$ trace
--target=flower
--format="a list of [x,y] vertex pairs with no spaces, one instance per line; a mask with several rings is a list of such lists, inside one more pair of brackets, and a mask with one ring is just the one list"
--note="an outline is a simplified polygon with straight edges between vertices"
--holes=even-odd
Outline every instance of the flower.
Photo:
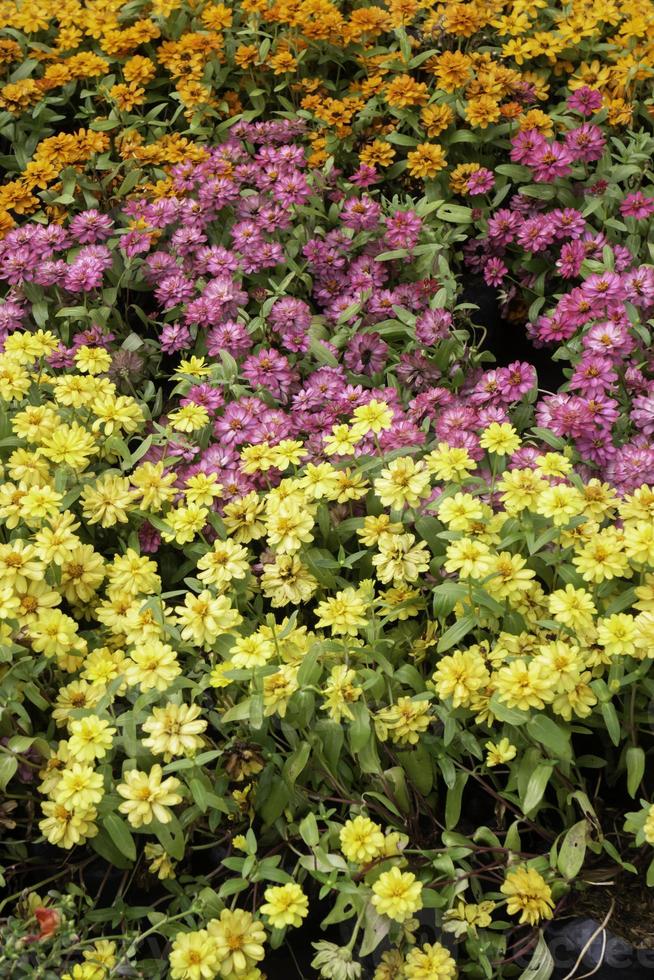
[[519,436],[513,426],[508,423],[500,423],[494,422],[482,432],[480,439],[480,445],[484,448],[497,455],[511,455],[518,449],[521,443]]
[[549,886],[539,872],[532,868],[526,866],[508,871],[500,890],[508,898],[507,907],[509,914],[520,914],[519,922],[523,924],[536,925],[541,919],[552,919],[554,904]]
[[341,850],[348,861],[360,864],[365,864],[375,859],[383,851],[384,843],[384,836],[379,825],[363,815],[360,815],[344,823],[339,835]]
[[273,928],[283,928],[287,926],[297,927],[301,925],[302,921],[308,914],[308,900],[301,887],[295,881],[281,886],[268,887],[264,893],[265,903],[260,907],[260,911],[265,915]]
[[404,976],[409,980],[453,980],[457,975],[456,963],[446,948],[439,943],[431,944],[427,943],[420,947],[414,947],[407,954],[404,967]]
[[382,873],[372,887],[373,896],[372,903],[379,914],[387,916],[397,922],[404,922],[422,908],[422,901],[421,897],[422,885],[411,872],[403,872],[395,866],[388,871]]
[[163,772],[160,765],[155,764],[147,774],[136,769],[128,770],[124,775],[125,782],[118,784],[115,789],[124,799],[118,808],[121,813],[125,813],[130,824],[136,828],[149,824],[155,819],[164,824],[169,823],[173,817],[168,807],[179,804],[183,798],[176,791],[181,784],[175,777],[170,777],[162,781]]
[[253,917],[251,913],[245,910],[237,908],[232,910],[223,909],[218,918],[210,920],[207,925],[207,931],[214,941],[215,949],[220,961],[221,974],[238,976],[244,974],[265,957],[264,944],[266,940],[266,933],[261,923]]
[[426,179],[433,179],[440,171],[446,167],[447,163],[443,149],[439,144],[421,143],[412,151],[408,153],[407,158],[409,172],[411,176]]
[[165,761],[169,762],[174,756],[192,756],[205,743],[201,735],[206,730],[208,722],[200,718],[201,708],[197,705],[169,703],[160,707],[154,706],[151,714],[143,723],[143,729],[150,737],[143,740],[143,745],[147,747],[156,755],[163,755]]
[[315,612],[318,618],[316,624],[319,628],[329,627],[334,634],[354,636],[369,623],[366,614],[369,604],[369,599],[363,591],[352,588],[348,588],[337,592],[333,596],[317,604]]
[[116,728],[110,725],[108,721],[96,715],[89,715],[82,718],[71,720],[70,727],[69,751],[72,757],[81,764],[91,763],[104,757],[112,746]]
[[216,976],[220,963],[214,939],[209,934],[207,930],[203,929],[192,932],[177,933],[173,941],[169,958],[172,980],[211,980]]
[[500,765],[510,761],[516,757],[517,751],[516,747],[510,743],[509,739],[505,737],[501,739],[497,744],[491,741],[485,742],[485,748],[487,749],[486,764],[491,767]]

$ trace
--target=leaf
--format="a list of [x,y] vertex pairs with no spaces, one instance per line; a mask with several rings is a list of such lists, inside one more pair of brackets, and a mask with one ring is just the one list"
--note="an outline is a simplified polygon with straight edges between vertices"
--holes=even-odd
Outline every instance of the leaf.
[[100,829],[96,835],[89,842],[90,846],[102,857],[112,865],[121,869],[127,869],[131,867],[131,860],[125,857],[120,851],[105,830]]
[[547,749],[558,759],[569,761],[571,757],[570,733],[559,723],[543,714],[537,714],[529,720],[526,726],[527,731],[533,738]]
[[612,702],[608,701],[601,704],[601,712],[606,725],[607,731],[611,740],[616,747],[620,744],[621,736],[621,731],[620,724],[615,707]]
[[121,853],[131,861],[136,861],[136,848],[135,843],[127,823],[115,813],[110,813],[103,821],[103,825],[111,841]]
[[457,774],[454,786],[447,791],[445,811],[445,823],[447,829],[453,829],[458,823],[460,817],[463,791],[468,779],[468,773],[459,771]]
[[627,779],[627,784],[629,795],[634,799],[636,795],[644,774],[645,768],[645,754],[642,748],[633,746],[626,751]]
[[558,869],[566,879],[571,880],[577,876],[583,865],[586,851],[588,825],[588,821],[584,819],[572,826],[566,834],[560,848],[557,863]]
[[289,785],[293,786],[308,762],[311,752],[311,746],[308,742],[304,741],[289,755],[284,765],[282,773],[284,779]]
[[446,651],[459,642],[476,626],[476,618],[472,615],[464,615],[443,634],[438,643],[437,652],[441,653]]
[[552,773],[552,766],[543,764],[536,767],[529,778],[522,803],[524,814],[528,815],[536,809],[542,800],[544,793]]
[[18,761],[15,756],[8,754],[3,754],[0,758],[0,789],[4,790],[16,772],[18,767]]
[[553,958],[541,932],[538,941],[531,959],[527,967],[517,980],[548,980],[552,975],[555,966]]
[[363,937],[359,951],[359,956],[364,957],[369,956],[389,933],[392,923],[388,916],[381,916],[369,902],[365,909],[364,916],[364,932]]
[[200,779],[191,779],[189,783],[189,787],[194,801],[202,812],[205,813],[208,807],[207,789]]
[[319,843],[320,837],[319,831],[315,815],[309,812],[300,823],[298,828],[300,835],[305,843],[310,847],[314,847]]

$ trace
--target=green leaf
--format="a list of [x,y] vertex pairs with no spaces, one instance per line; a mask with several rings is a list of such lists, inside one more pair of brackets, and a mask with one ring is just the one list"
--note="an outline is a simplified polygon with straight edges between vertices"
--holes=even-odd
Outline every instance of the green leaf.
[[447,829],[453,829],[458,823],[460,817],[463,791],[468,779],[468,773],[459,771],[457,774],[454,786],[447,791],[445,811],[445,823]]
[[289,755],[284,765],[282,773],[284,780],[292,787],[308,762],[311,752],[311,745],[305,741],[300,743],[296,749]]
[[621,736],[621,730],[620,723],[614,704],[609,701],[601,704],[601,711],[610,739],[616,747],[620,744]]
[[645,754],[642,748],[633,746],[626,750],[627,779],[627,783],[629,795],[634,799],[636,795],[644,774],[645,768]]
[[558,869],[566,879],[571,880],[577,876],[583,865],[586,852],[588,821],[584,819],[572,826],[566,834],[560,848],[557,863]]
[[14,755],[4,754],[0,758],[0,789],[4,790],[16,772],[18,767],[18,760]]
[[553,958],[545,941],[541,931],[538,941],[531,959],[527,967],[520,976],[518,980],[548,980],[552,975],[555,966]]
[[319,843],[320,835],[315,815],[309,812],[300,823],[298,828],[300,835],[305,843],[310,847],[314,847]]
[[552,767],[549,765],[537,765],[529,778],[522,803],[524,812],[527,816],[537,808],[541,801],[552,773]]
[[464,615],[443,634],[438,643],[437,652],[441,653],[446,651],[457,644],[461,640],[476,626],[476,618],[472,615]]
[[208,807],[207,789],[202,781],[198,779],[191,779],[189,783],[189,787],[194,801],[202,812],[205,813]]
[[136,848],[134,840],[127,823],[115,813],[110,813],[103,821],[103,825],[110,839],[119,851],[131,861],[136,861]]
[[526,726],[528,734],[547,749],[558,759],[569,761],[571,757],[570,733],[563,726],[544,714],[537,714],[530,719]]

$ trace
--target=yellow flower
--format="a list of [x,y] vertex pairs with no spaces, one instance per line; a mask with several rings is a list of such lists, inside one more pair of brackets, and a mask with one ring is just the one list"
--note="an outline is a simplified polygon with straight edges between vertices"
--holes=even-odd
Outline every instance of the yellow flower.
[[439,519],[452,530],[468,532],[474,523],[481,520],[484,514],[481,501],[470,494],[458,492],[453,496],[443,499],[439,505],[438,512]]
[[199,472],[186,480],[184,494],[187,503],[207,507],[211,507],[214,500],[222,496],[223,486],[218,482],[216,474],[213,472],[207,473]]
[[264,677],[263,685],[264,695],[264,715],[268,717],[276,713],[281,717],[285,717],[289,700],[298,689],[297,674],[297,667],[290,665],[284,665],[275,673]]
[[378,544],[378,553],[373,556],[372,561],[379,581],[385,583],[392,581],[396,585],[417,581],[421,574],[428,570],[431,556],[424,542],[417,543],[413,534],[393,534],[383,533],[380,537]]
[[493,576],[485,587],[496,599],[516,599],[522,592],[531,590],[532,584],[531,580],[535,577],[535,571],[526,568],[526,560],[519,555],[512,555],[508,552],[502,552],[490,557],[488,561],[487,574]]
[[118,523],[126,523],[128,519],[128,512],[133,503],[135,494],[131,487],[127,478],[107,472],[95,479],[94,484],[87,484],[82,491],[83,515],[89,524],[99,523],[103,527],[111,527]]
[[534,868],[522,867],[508,872],[500,891],[508,897],[507,910],[511,915],[520,913],[519,923],[523,924],[536,925],[541,919],[551,919],[554,903],[551,894],[551,889],[544,879]]
[[257,540],[264,536],[266,529],[261,518],[265,509],[265,502],[259,498],[254,490],[247,495],[231,501],[224,506],[223,520],[228,531],[235,541],[242,543],[247,543],[253,540]]
[[78,636],[78,626],[74,620],[57,609],[47,609],[42,611],[36,620],[28,627],[28,634],[31,641],[32,649],[48,657],[61,656],[74,652],[78,656],[86,653],[86,641]]
[[157,639],[151,639],[137,646],[130,654],[131,659],[126,662],[125,676],[129,685],[138,685],[144,691],[154,688],[159,691],[166,690],[181,671],[175,652],[170,646]]
[[213,938],[220,963],[220,969],[223,976],[241,976],[252,969],[265,955],[264,944],[266,940],[266,933],[261,923],[253,917],[251,913],[245,910],[237,908],[232,910],[223,908],[219,918],[210,920],[207,926],[208,933]]
[[234,579],[243,579],[249,570],[249,555],[246,548],[228,539],[223,541],[218,539],[213,543],[213,548],[198,561],[198,579],[208,585],[213,585],[218,589],[223,589]]
[[341,851],[349,862],[360,864],[366,864],[376,858],[383,852],[384,842],[384,836],[379,825],[362,814],[347,821],[341,829],[339,835]]
[[303,475],[300,480],[300,485],[311,499],[320,499],[325,496],[333,495],[337,488],[337,480],[338,472],[331,463],[326,462],[317,464],[309,463],[304,468]]
[[228,632],[241,623],[242,618],[238,611],[232,607],[230,600],[224,596],[215,596],[208,590],[204,590],[197,596],[191,593],[186,594],[183,605],[175,607],[181,631],[181,639],[209,649],[220,635]]
[[543,709],[546,703],[553,699],[551,676],[546,676],[541,665],[533,662],[529,665],[521,660],[516,660],[500,669],[493,677],[493,683],[498,695],[499,699],[511,708],[527,711],[531,708]]
[[447,572],[458,572],[461,578],[469,578],[480,579],[487,575],[489,569],[490,549],[484,542],[471,538],[462,538],[447,545],[444,567]]
[[298,605],[309,600],[318,587],[318,582],[296,554],[290,555],[277,555],[274,562],[263,566],[263,573],[260,579],[260,584],[264,595],[271,600],[272,607],[276,608],[290,603]]
[[420,734],[427,730],[431,722],[430,707],[429,701],[423,700],[414,700],[409,697],[400,697],[395,704],[379,711],[375,718],[375,728],[379,738],[384,742],[389,736],[392,741],[400,745],[415,745],[419,742]]
[[349,426],[345,424],[336,424],[332,426],[332,434],[324,439],[324,448],[327,455],[351,455],[354,451],[356,443],[360,437],[360,433]]
[[274,644],[259,634],[255,633],[246,637],[238,637],[230,651],[230,662],[233,667],[249,669],[265,665],[275,654]]
[[429,472],[423,462],[416,463],[412,457],[406,456],[392,460],[386,468],[382,469],[380,475],[374,482],[374,490],[382,504],[399,510],[406,506],[415,507],[419,506],[421,500],[428,496],[431,492]]
[[171,530],[162,530],[162,536],[165,541],[173,541],[181,545],[191,542],[195,537],[205,526],[209,512],[206,507],[191,503],[187,507],[181,506],[168,512],[166,520]]
[[380,915],[385,915],[394,920],[401,923],[412,916],[423,907],[421,895],[423,884],[417,880],[412,872],[403,872],[395,865],[390,871],[382,873],[372,887],[373,896],[372,903]]
[[142,728],[150,736],[141,742],[156,755],[162,755],[167,763],[175,756],[193,756],[204,743],[202,736],[207,727],[207,722],[201,718],[201,708],[197,705],[176,704],[171,702],[161,707],[153,707],[152,712],[144,722]]
[[77,349],[74,358],[76,366],[81,372],[93,375],[101,374],[107,371],[110,366],[112,361],[111,354],[105,349],[101,347],[91,347],[84,345]]
[[535,510],[538,514],[551,519],[556,526],[567,525],[572,518],[581,514],[584,509],[584,503],[582,495],[576,488],[565,484],[556,484],[539,493],[535,506]]
[[359,700],[363,693],[362,687],[355,686],[356,672],[342,663],[332,667],[328,681],[324,688],[325,702],[322,706],[322,710],[328,711],[330,718],[339,723],[345,718],[351,721],[354,717],[349,705]]
[[124,775],[125,782],[117,785],[115,790],[125,799],[118,807],[120,812],[126,814],[130,824],[136,828],[149,824],[155,819],[163,824],[169,823],[172,817],[169,807],[179,804],[183,799],[176,791],[181,784],[175,777],[169,777],[162,782],[162,767],[155,763],[148,774],[135,769],[127,771]]
[[61,803],[73,809],[88,810],[100,802],[104,794],[104,781],[101,773],[96,773],[90,765],[84,765],[77,763],[72,763],[61,771],[59,780],[53,795],[56,802]]
[[514,427],[508,423],[499,423],[493,422],[481,433],[480,442],[481,447],[497,455],[510,455],[516,451],[522,443]]
[[108,940],[97,940],[90,949],[83,951],[84,960],[90,965],[101,971],[105,976],[105,971],[111,971],[117,962],[116,951],[116,943]]
[[648,807],[647,817],[643,828],[645,839],[649,844],[654,845],[654,803]]
[[71,720],[69,727],[70,731],[69,750],[71,757],[81,763],[91,763],[104,757],[113,745],[113,737],[116,733],[116,728],[110,725],[108,721],[95,715],[91,715],[78,719]]
[[624,551],[624,538],[613,526],[597,532],[578,552],[572,559],[583,579],[587,582],[599,583],[618,577],[631,577],[632,571],[628,565],[628,559]]
[[451,698],[453,709],[462,706],[469,707],[474,698],[476,692],[485,688],[490,680],[490,676],[483,657],[477,652],[471,650],[463,651],[457,650],[452,654],[441,659],[432,679],[439,697],[443,700]]
[[624,613],[618,613],[597,620],[597,643],[604,648],[608,656],[633,656],[635,652],[635,641],[637,633],[634,617]]
[[89,458],[98,452],[98,446],[93,436],[75,421],[71,425],[61,424],[50,434],[43,437],[38,453],[55,463],[67,465],[76,470],[83,471],[88,464]]
[[140,465],[133,472],[130,478],[133,485],[136,489],[135,494],[136,499],[141,498],[140,502],[143,509],[155,512],[161,510],[162,506],[173,498],[176,492],[173,486],[177,478],[174,471],[165,474],[163,462],[159,462],[155,464],[147,462]]
[[470,473],[476,469],[476,463],[469,455],[466,449],[462,448],[449,446],[446,442],[439,442],[436,450],[431,451],[423,460],[431,475],[440,481],[464,480]]
[[547,483],[535,470],[527,468],[518,468],[504,472],[496,487],[500,492],[503,505],[507,513],[514,515],[525,509],[534,509],[540,494],[549,487]]
[[169,956],[171,980],[210,980],[217,975],[220,964],[215,942],[205,929],[192,932],[178,933],[173,941]]
[[209,413],[205,407],[194,403],[190,403],[172,411],[168,415],[168,419],[169,423],[174,430],[186,433],[191,433],[202,429],[209,421]]
[[156,874],[160,880],[166,880],[176,878],[174,864],[170,857],[161,845],[152,843],[147,843],[144,849],[144,857],[150,862],[148,869],[152,874]]
[[300,885],[294,882],[279,886],[268,887],[264,894],[265,903],[260,907],[260,911],[267,916],[269,922],[273,928],[283,928],[287,926],[299,927],[308,913],[308,900]]
[[39,827],[46,838],[50,843],[68,849],[96,835],[99,830],[95,824],[96,812],[94,808],[83,809],[79,807],[70,807],[54,801],[45,801],[42,806],[44,817],[39,823]]
[[313,541],[314,515],[308,507],[300,508],[296,499],[291,499],[280,504],[267,516],[266,525],[267,536],[269,545],[279,553],[292,553],[299,550],[302,544]]
[[414,947],[407,954],[404,967],[404,977],[408,980],[452,980],[458,975],[455,961],[445,947],[437,942],[432,944],[427,943],[420,947]]
[[590,593],[583,589],[577,589],[569,583],[562,589],[556,590],[549,595],[548,599],[549,611],[557,621],[576,630],[586,631],[593,623],[593,617],[597,611]]
[[343,634],[355,636],[359,630],[366,626],[368,621],[366,614],[369,603],[367,595],[360,590],[349,587],[344,590],[336,592],[334,596],[327,598],[318,604],[315,611],[318,618],[316,625],[320,628],[330,627],[334,634]]
[[492,767],[506,763],[516,757],[517,751],[516,747],[510,743],[509,738],[503,738],[497,743],[489,741],[484,744],[487,750],[486,761],[487,766]]
[[372,432],[377,434],[388,429],[392,426],[393,416],[393,412],[385,402],[372,399],[367,404],[359,406],[354,410],[353,415],[354,423],[358,426],[365,432]]

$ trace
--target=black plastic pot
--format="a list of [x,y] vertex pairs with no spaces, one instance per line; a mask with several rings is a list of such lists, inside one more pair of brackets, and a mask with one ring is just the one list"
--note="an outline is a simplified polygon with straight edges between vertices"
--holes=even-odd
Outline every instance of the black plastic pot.
[[546,940],[555,964],[551,980],[577,980],[592,976],[594,980],[654,980],[654,949],[639,949],[602,926],[600,921],[588,918],[571,918],[554,924],[546,931]]

